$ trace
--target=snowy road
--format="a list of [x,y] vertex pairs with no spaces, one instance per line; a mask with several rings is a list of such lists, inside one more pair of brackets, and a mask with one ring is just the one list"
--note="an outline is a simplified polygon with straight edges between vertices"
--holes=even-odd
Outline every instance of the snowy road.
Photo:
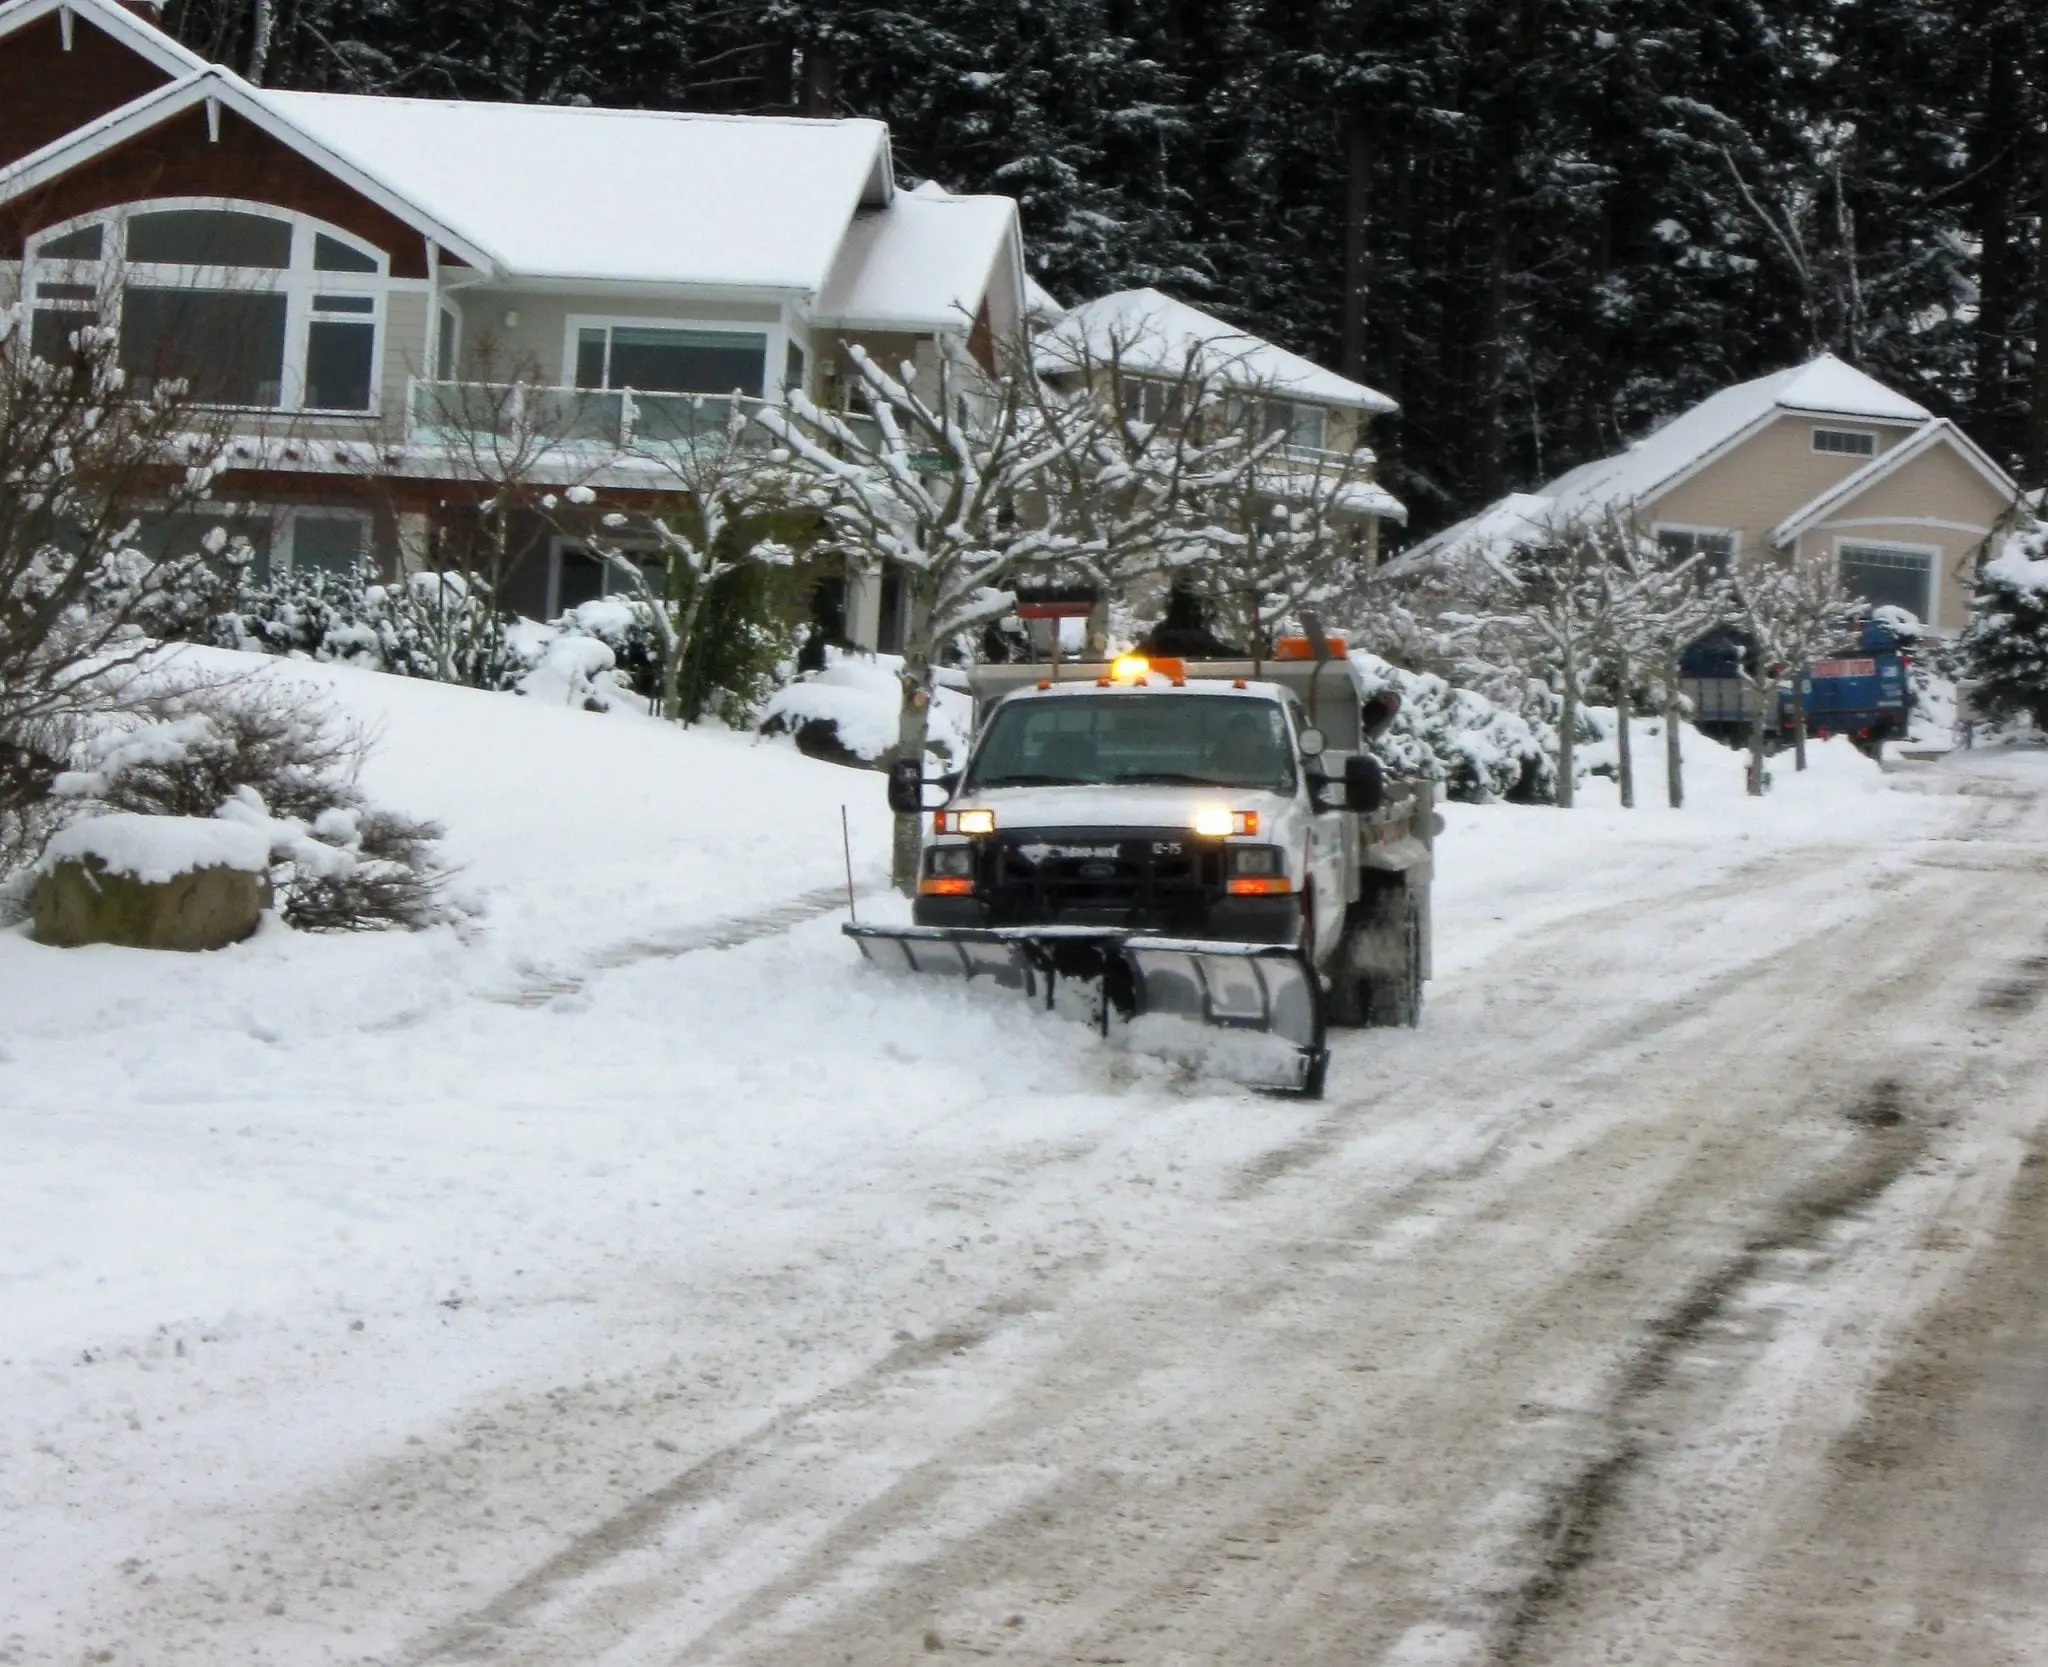
[[[1025,1029],[977,996],[950,997],[960,1034],[934,1046],[897,1020],[918,994],[849,983],[852,1023],[928,1103],[909,1123],[807,1118],[719,1130],[685,1186],[662,1150],[587,1184],[646,1189],[635,1210],[703,1204],[680,1235],[613,1228],[523,1300],[505,1267],[359,1325],[325,1287],[287,1318],[86,1361],[36,1359],[32,1410],[10,1421],[11,1575],[0,1578],[0,1661],[892,1665],[941,1653],[1020,1663],[1258,1663],[2039,1661],[2048,1651],[2048,1301],[2035,1281],[2047,1243],[2048,760],[2029,757],[1921,770],[1901,834],[1861,843],[1850,822],[1713,859],[1544,833],[1443,909],[1444,948],[1424,1030],[1346,1038],[1322,1107],[1222,1095],[1099,1052],[1069,1061],[1055,1020]],[[411,991],[379,1038],[439,1026],[451,1078],[515,1046],[550,988],[533,980],[427,1018]],[[672,1005],[694,945],[679,941],[555,991],[588,1027]],[[783,933],[732,948],[710,978],[789,985],[839,946],[798,907]],[[523,1256],[568,1229],[553,1202],[507,1204],[481,1149],[446,1208],[509,1211]],[[796,1034],[755,1057],[786,1099],[803,1097],[804,1043]]]

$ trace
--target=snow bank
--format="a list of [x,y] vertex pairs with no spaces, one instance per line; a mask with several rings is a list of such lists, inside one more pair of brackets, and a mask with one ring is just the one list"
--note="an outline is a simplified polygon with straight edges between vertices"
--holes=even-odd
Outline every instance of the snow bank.
[[222,867],[244,872],[263,872],[270,863],[271,841],[267,830],[234,822],[202,818],[149,816],[122,812],[86,819],[59,830],[49,841],[36,869],[44,873],[61,862],[97,858],[109,873],[132,877],[145,883],[160,884],[203,868]]

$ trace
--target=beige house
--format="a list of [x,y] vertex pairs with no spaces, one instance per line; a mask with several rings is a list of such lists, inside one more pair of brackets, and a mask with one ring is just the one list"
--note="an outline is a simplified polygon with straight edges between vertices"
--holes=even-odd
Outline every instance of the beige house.
[[1425,541],[1398,559],[1404,569],[1514,543],[1551,524],[1619,510],[1676,556],[1705,552],[1718,564],[1757,550],[1834,557],[1848,589],[1870,603],[1905,607],[1938,632],[1952,633],[1966,622],[1975,564],[1983,544],[2019,496],[2016,484],[1957,427],[1829,354],[1808,363],[1725,389],[1683,413],[1628,450],[1581,466],[1532,493],[1513,495]]

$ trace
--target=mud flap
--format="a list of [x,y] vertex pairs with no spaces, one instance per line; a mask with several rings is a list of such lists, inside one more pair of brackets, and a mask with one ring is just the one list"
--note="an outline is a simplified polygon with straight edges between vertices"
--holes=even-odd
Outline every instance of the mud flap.
[[1051,1004],[1059,980],[1092,981],[1098,985],[1096,1012],[1106,1035],[1113,1016],[1129,1027],[1134,1045],[1196,1062],[1202,1069],[1257,1088],[1320,1098],[1327,1061],[1323,1006],[1318,977],[1295,946],[1156,937],[1097,927],[962,928],[847,924],[842,928],[872,963],[889,968],[972,980],[983,977]]

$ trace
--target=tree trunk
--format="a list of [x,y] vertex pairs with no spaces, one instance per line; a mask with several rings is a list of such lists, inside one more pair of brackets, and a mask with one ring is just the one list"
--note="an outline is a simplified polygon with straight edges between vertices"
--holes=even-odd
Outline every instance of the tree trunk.
[[[922,579],[911,587],[910,616],[906,626],[896,758],[916,760],[922,768],[927,742],[932,687],[931,636],[932,601]],[[906,896],[916,895],[920,849],[920,815],[897,815],[892,846],[892,883]]]
[[1342,371],[1345,376],[1362,381],[1366,365],[1367,312],[1371,271],[1370,233],[1370,184],[1371,148],[1367,114],[1355,108],[1346,116],[1344,130],[1346,169],[1345,240],[1345,283],[1342,317]]
[[1560,713],[1557,800],[1558,808],[1575,808],[1575,733],[1578,711],[1575,656],[1569,653],[1564,657]]
[[661,679],[660,714],[665,721],[680,720],[680,680],[710,579],[702,574],[693,574],[691,596],[675,625],[672,639],[664,656]]
[[1761,688],[1758,692],[1758,707],[1752,719],[1746,787],[1749,795],[1759,797],[1764,795],[1765,723],[1763,702],[1764,692]]
[[1635,808],[1635,784],[1633,764],[1631,727],[1632,709],[1630,682],[1631,669],[1628,654],[1618,656],[1616,709],[1617,719],[1617,777],[1622,808]]
[[2037,215],[2038,225],[2035,265],[2034,342],[2033,382],[2024,481],[2036,489],[2048,484],[2048,121],[2044,121],[2039,138]]
[[1671,809],[1682,809],[1684,804],[1683,758],[1680,728],[1682,721],[1681,699],[1674,665],[1671,670],[1664,707],[1666,739],[1666,764],[1668,801]]
[[1805,665],[1794,667],[1792,678],[1792,707],[1794,738],[1795,771],[1802,772],[1807,769],[1806,728],[1806,713],[1804,703]]
[[274,0],[254,0],[251,41],[246,79],[253,85],[263,85],[274,27]]

